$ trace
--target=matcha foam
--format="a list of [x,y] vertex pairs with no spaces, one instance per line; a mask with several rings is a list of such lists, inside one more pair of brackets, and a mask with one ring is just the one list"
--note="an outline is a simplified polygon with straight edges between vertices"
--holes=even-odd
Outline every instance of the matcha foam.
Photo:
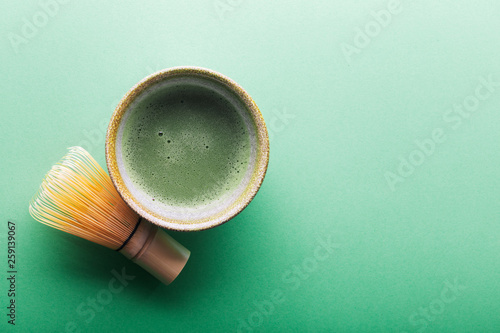
[[232,195],[250,175],[253,151],[251,140],[253,133],[249,121],[231,100],[209,85],[202,85],[190,81],[174,80],[167,85],[152,87],[132,104],[127,112],[127,119],[122,122],[121,149],[122,161],[130,182],[153,207],[157,203],[163,203],[169,206],[190,208],[209,205]]

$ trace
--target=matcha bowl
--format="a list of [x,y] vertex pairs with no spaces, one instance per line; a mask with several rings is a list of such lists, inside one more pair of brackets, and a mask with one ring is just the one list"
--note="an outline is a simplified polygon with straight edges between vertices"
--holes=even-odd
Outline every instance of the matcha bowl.
[[106,136],[106,161],[111,178],[119,193],[129,206],[144,218],[164,228],[181,231],[191,231],[207,229],[225,223],[244,209],[258,192],[266,173],[269,157],[269,139],[264,120],[256,104],[244,89],[231,79],[212,70],[196,67],[176,67],[157,72],[147,77],[134,86],[122,99],[113,113]]

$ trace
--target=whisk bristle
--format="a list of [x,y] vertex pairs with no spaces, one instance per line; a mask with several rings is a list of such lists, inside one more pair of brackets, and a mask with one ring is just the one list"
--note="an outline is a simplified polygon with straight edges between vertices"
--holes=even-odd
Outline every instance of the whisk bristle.
[[118,249],[130,235],[138,221],[139,217],[123,200],[114,187],[109,177],[87,151],[80,147],[72,147],[59,163],[53,166],[44,179],[37,193],[30,204],[29,210],[32,217],[40,222],[55,228],[113,249]]

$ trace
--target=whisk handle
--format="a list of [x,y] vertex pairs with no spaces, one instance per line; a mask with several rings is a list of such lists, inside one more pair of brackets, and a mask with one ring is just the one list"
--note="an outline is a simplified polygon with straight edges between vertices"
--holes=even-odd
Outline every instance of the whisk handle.
[[125,245],[119,252],[129,259],[136,263],[154,276],[166,285],[170,284],[179,274],[185,265],[190,255],[190,251],[176,241],[164,231],[157,226],[142,218],[135,232]]

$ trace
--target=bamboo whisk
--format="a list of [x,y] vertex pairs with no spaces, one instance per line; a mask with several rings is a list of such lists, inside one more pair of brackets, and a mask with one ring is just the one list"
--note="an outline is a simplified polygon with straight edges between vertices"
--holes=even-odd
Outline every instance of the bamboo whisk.
[[44,224],[120,252],[147,270],[165,284],[169,284],[181,271],[190,255],[189,251],[156,226],[143,219],[128,206],[119,195],[112,183],[110,178],[89,153],[80,147],[72,147],[59,163],[53,166],[44,179],[37,193],[30,204],[29,211],[33,218]]

